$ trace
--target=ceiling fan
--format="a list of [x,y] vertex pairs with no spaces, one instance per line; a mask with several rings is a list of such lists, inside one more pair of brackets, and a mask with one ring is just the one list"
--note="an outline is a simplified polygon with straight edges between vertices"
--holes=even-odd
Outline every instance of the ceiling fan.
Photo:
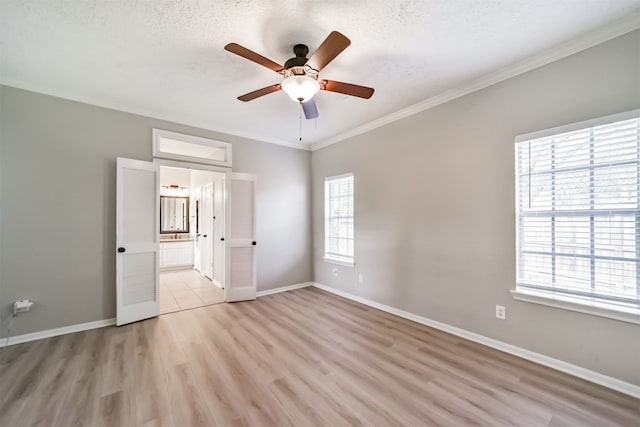
[[332,31],[329,35],[312,55],[307,58],[309,50],[307,46],[302,44],[296,44],[293,48],[295,57],[287,60],[283,66],[261,55],[235,43],[229,43],[224,48],[228,51],[268,68],[283,76],[282,82],[253,91],[238,97],[240,101],[246,102],[283,89],[294,101],[300,102],[306,118],[311,119],[318,117],[318,111],[313,97],[321,90],[340,93],[352,96],[368,99],[373,95],[374,89],[353,84],[324,79],[318,80],[319,72],[352,43],[347,37],[336,31]]

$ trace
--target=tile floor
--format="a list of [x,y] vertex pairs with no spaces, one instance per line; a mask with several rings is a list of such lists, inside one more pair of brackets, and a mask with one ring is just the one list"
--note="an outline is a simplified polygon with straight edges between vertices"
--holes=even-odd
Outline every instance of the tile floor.
[[194,308],[224,302],[224,290],[214,285],[208,278],[201,276],[199,272],[192,269],[186,270],[166,271],[160,272],[160,314],[164,314],[182,310]]

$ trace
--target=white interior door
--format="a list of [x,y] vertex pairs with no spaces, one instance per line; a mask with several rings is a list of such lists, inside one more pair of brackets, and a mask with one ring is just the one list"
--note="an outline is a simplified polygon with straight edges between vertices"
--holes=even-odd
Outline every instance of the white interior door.
[[226,217],[227,233],[227,260],[225,298],[228,302],[256,299],[256,266],[255,247],[256,243],[255,176],[247,174],[235,173],[229,173],[227,181],[228,189],[227,193],[228,197],[227,203],[228,209]]
[[225,182],[225,175],[218,175],[214,181],[214,239],[213,246],[214,250],[213,261],[214,265],[213,270],[213,283],[220,288],[224,288],[225,256],[225,243],[222,239],[225,235]]
[[202,273],[201,258],[201,221],[200,217],[201,213],[201,193],[200,188],[196,188],[198,189],[192,191],[192,195],[193,205],[194,209],[192,210],[194,219],[193,223],[191,226],[192,234],[194,238],[193,244],[194,250],[194,269]]
[[117,164],[116,231],[116,291],[117,309],[116,324],[121,325],[159,315],[159,208],[160,204],[159,187],[159,165],[148,162],[118,157]]
[[205,207],[203,220],[204,234],[204,272],[205,276],[212,280],[213,280],[213,244],[214,240],[213,229],[213,183],[210,183],[204,186],[204,207]]

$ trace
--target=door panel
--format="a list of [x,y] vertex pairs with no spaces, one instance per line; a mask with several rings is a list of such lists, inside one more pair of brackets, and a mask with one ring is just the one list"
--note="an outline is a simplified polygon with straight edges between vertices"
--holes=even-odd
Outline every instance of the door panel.
[[254,223],[253,219],[254,209],[254,197],[253,190],[254,182],[236,179],[232,178],[231,189],[231,195],[232,199],[231,206],[231,216],[233,220],[231,223],[231,235],[233,239],[238,239],[253,240],[254,234]]
[[117,158],[116,233],[116,300],[117,304],[116,323],[120,325],[159,315],[159,280],[158,276],[159,248],[159,166],[152,163],[131,159]]
[[248,265],[253,265],[253,261],[254,251],[252,247],[231,247],[231,274],[234,279],[234,285],[238,288],[252,287],[253,283],[253,270],[245,267]]
[[123,278],[127,285],[123,290],[122,302],[124,306],[128,306],[156,299],[155,278],[155,265],[156,259],[151,251],[146,253],[133,253],[123,257],[122,267],[123,269]]
[[225,288],[225,296],[227,302],[256,299],[256,275],[255,240],[256,221],[255,202],[255,176],[247,174],[230,173],[228,181],[228,214],[226,219],[228,232],[227,245],[227,284]]
[[201,264],[201,229],[202,225],[201,218],[201,189],[199,188],[192,192],[192,198],[195,207],[193,210],[195,213],[196,222],[193,226],[195,230],[194,235],[194,240],[193,244],[194,250],[194,268],[202,274],[203,270]]
[[225,250],[225,242],[221,240],[225,235],[225,184],[226,180],[218,176],[214,182],[214,240],[213,245],[214,249],[213,260],[214,264],[213,271],[213,283],[220,288],[224,288],[225,278],[225,261],[226,257]]
[[150,192],[148,190],[156,186],[157,172],[146,170],[135,169],[131,167],[124,167],[122,170],[123,190],[123,208],[126,215],[126,220],[122,225],[122,240],[128,242],[154,242],[157,231],[155,227],[156,223],[147,216],[149,212],[154,212],[156,201],[154,197],[156,191]]
[[206,237],[204,240],[204,255],[205,253],[204,270],[205,276],[212,280],[213,280],[213,244],[214,240],[213,225],[213,183],[205,185],[204,190],[205,194],[204,207],[205,205],[203,224]]

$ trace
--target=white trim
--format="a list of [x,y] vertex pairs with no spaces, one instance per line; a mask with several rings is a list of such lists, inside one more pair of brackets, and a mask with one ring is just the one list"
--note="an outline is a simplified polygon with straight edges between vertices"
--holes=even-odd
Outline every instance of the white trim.
[[554,135],[559,135],[565,133],[603,125],[632,119],[640,117],[640,109],[633,110],[596,118],[575,123],[569,124],[516,136],[515,143],[541,138]]
[[[10,337],[7,345],[11,345],[33,341],[51,337],[73,333],[115,325],[116,323],[116,318],[111,318],[107,319],[78,324],[52,329],[31,333]],[[6,337],[4,338],[0,338],[0,348],[5,346],[6,341]]]
[[213,279],[212,280],[213,285],[217,286],[218,288],[223,289],[223,285],[222,284],[219,280]]
[[620,306],[603,302],[597,301],[592,298],[581,298],[555,293],[541,291],[537,292],[534,290],[515,289],[510,291],[515,300],[543,305],[608,318],[629,323],[640,324],[640,309],[631,307]]
[[215,172],[225,174],[232,169],[228,167],[226,167],[195,163],[185,161],[171,160],[154,157],[152,162],[162,167],[170,167],[177,168],[198,170],[210,172]]
[[347,261],[329,257],[325,256],[321,258],[324,262],[348,267],[354,267],[356,262],[352,261]]
[[304,282],[302,283],[285,286],[275,288],[261,291],[257,291],[257,297],[261,297],[282,292],[284,292],[307,287],[314,286],[314,282]]
[[610,24],[529,57],[523,60],[471,81],[415,104],[382,117],[378,119],[311,145],[311,151],[315,151],[344,140],[380,127],[469,94],[559,60],[618,37],[640,28],[640,19],[637,14],[633,13]]
[[352,172],[347,172],[349,173],[345,173],[338,175],[325,177],[325,182],[327,181],[336,179],[349,177],[354,176],[354,173]]
[[635,385],[588,369],[559,360],[478,334],[405,311],[326,286],[315,282],[314,287],[369,306],[427,326],[435,328],[466,339],[522,358],[606,387],[640,399],[640,386]]

